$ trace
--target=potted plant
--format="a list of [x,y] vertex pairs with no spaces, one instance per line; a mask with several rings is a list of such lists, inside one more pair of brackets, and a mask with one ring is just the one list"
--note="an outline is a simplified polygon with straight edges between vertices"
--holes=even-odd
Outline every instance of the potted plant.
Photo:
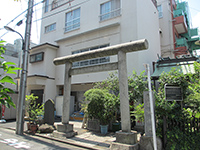
[[135,121],[139,123],[145,122],[144,121],[144,103],[140,104],[138,104],[134,109],[134,111],[131,111],[131,116],[134,115],[135,117]]
[[39,104],[37,104],[36,100],[38,97],[39,96],[35,96],[32,94],[30,95],[26,95],[26,113],[28,114],[28,118],[29,122],[28,125],[28,129],[33,133],[34,133],[37,131],[39,120],[42,118],[38,117],[44,114],[44,109],[43,105]]
[[[139,104],[136,106],[134,106],[136,107],[130,105],[131,110],[133,107],[135,108],[131,111],[130,110],[131,120],[132,122],[135,121],[134,131],[135,130],[142,133],[141,134],[145,133],[144,132],[144,103],[140,104]],[[132,118],[133,117],[135,118]]]
[[87,91],[86,92],[84,95],[86,100],[89,101],[88,108],[87,106],[88,117],[91,118],[98,119],[100,122],[101,132],[102,134],[106,134],[107,133],[108,125],[113,118],[116,110],[115,107],[116,107],[116,103],[117,99],[115,95],[114,94],[110,94],[107,90],[97,89],[91,89]]

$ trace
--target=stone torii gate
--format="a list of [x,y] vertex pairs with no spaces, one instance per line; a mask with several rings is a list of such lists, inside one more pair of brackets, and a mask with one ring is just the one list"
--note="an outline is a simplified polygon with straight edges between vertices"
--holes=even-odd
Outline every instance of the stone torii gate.
[[[126,53],[144,50],[148,48],[148,43],[146,39],[141,39],[143,40],[139,40],[112,46],[99,49],[91,51],[89,51],[77,54],[71,55],[55,58],[53,62],[54,62],[55,65],[60,65],[65,64],[65,71],[64,88],[63,109],[62,118],[62,122],[63,123],[56,127],[58,132],[63,132],[62,136],[68,137],[74,135],[71,133],[73,130],[73,126],[69,124],[70,112],[70,104],[71,82],[71,76],[74,75],[95,72],[107,71],[114,70],[118,70],[119,76],[119,83],[120,101],[121,123],[122,128],[122,132],[129,133],[131,133],[130,112],[129,108],[128,87],[127,65],[126,62]],[[110,55],[118,55],[118,62],[111,63],[86,67],[80,68],[72,68],[72,63],[74,62],[95,58],[108,56],[112,56]]]

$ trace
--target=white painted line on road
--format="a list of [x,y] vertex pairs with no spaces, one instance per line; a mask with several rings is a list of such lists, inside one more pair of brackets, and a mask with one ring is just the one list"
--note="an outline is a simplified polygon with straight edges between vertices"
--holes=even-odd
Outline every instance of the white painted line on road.
[[31,145],[25,142],[18,142],[18,140],[16,139],[3,139],[5,140],[0,140],[1,143],[4,143],[10,146],[12,146],[18,149],[21,148],[27,149],[32,148],[28,145]]

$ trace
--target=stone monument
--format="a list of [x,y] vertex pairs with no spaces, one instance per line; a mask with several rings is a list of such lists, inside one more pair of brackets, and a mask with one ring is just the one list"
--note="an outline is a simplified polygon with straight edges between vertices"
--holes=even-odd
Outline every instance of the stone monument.
[[55,106],[53,100],[50,99],[46,101],[44,105],[44,125],[46,123],[53,126],[54,124],[54,116]]

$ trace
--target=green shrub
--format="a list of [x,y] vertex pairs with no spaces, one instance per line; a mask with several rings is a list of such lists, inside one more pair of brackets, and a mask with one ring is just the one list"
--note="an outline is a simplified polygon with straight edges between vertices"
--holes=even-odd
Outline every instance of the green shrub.
[[91,89],[87,91],[86,91],[84,95],[85,97],[85,101],[88,101],[89,103],[87,107],[87,111],[89,119],[90,118],[94,118],[100,120],[100,124],[104,125],[109,123],[113,118],[119,104],[119,100],[114,94],[110,94],[107,90],[97,89]]

